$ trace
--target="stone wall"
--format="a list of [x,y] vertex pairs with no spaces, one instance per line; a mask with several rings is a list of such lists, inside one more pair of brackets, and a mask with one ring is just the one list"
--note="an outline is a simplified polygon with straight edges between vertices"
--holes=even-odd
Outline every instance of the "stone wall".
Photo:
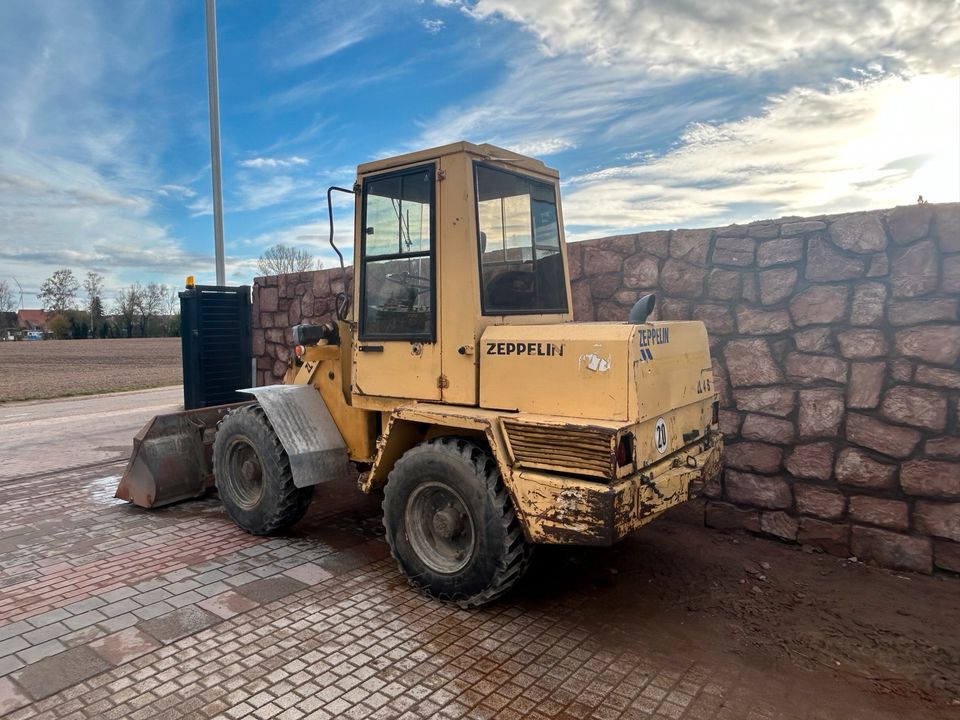
[[[929,572],[936,568],[960,573],[960,249],[960,204],[901,207],[884,211],[768,221],[710,229],[652,232],[571,243],[569,253],[576,320],[623,320],[640,294],[656,291],[658,319],[702,319],[709,330],[727,445],[725,477],[696,508],[710,527],[744,529],[890,567]],[[339,270],[256,279],[254,339],[261,383],[278,381],[289,353],[289,327],[298,322],[327,320],[333,312],[333,293],[346,286]]]

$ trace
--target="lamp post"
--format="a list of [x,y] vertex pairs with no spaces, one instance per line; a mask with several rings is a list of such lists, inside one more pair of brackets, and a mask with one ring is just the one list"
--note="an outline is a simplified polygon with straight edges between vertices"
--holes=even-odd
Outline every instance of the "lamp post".
[[225,286],[225,268],[224,251],[220,137],[219,116],[218,79],[215,0],[205,0],[206,35],[211,159],[213,214],[214,220],[216,276],[216,285]]

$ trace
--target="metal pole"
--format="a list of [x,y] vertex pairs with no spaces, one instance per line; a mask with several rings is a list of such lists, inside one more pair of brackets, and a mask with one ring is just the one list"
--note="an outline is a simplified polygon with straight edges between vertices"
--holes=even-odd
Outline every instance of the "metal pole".
[[225,285],[225,274],[221,169],[217,53],[215,0],[205,0],[209,110],[211,146],[211,161],[216,270],[216,285]]

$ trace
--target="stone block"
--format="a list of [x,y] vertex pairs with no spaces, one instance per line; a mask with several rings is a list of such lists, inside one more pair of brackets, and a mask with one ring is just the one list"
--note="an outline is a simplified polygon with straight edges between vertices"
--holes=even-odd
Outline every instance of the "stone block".
[[712,229],[681,229],[673,231],[669,245],[669,253],[671,257],[690,263],[702,266],[706,264],[712,233]]
[[788,381],[806,384],[821,380],[826,380],[837,383],[844,384],[847,380],[847,363],[843,360],[832,356],[792,353],[787,356],[785,367]]
[[960,390],[960,371],[941,368],[923,365],[919,365],[916,370],[914,379],[917,383],[936,386],[956,390]]
[[702,267],[671,258],[665,262],[660,275],[660,286],[665,293],[672,296],[695,299],[703,295],[704,288],[704,280],[706,276],[706,269]]
[[945,257],[943,260],[941,290],[947,293],[960,293],[960,255]]
[[886,234],[877,215],[873,213],[862,213],[841,218],[831,223],[829,229],[829,235],[831,240],[836,246],[849,251],[863,254],[881,251],[885,249],[887,242]]
[[777,310],[767,311],[754,309],[747,306],[739,306],[736,311],[738,333],[748,335],[764,335],[784,333],[792,328],[790,318],[786,310]]
[[839,431],[845,413],[844,392],[841,388],[818,388],[820,389],[800,390],[799,395],[798,429],[801,438],[830,437],[835,437]]
[[758,239],[767,239],[779,237],[779,227],[776,223],[761,221],[762,222],[751,223],[747,229],[747,236]]
[[918,500],[914,506],[913,517],[914,525],[917,531],[929,535],[954,541],[960,543],[960,502],[938,502],[923,500]]
[[589,283],[585,280],[579,280],[571,283],[571,290],[574,319],[579,322],[590,322],[595,320],[593,300]]
[[136,627],[129,627],[121,631],[98,639],[90,643],[90,647],[101,657],[112,665],[119,666],[160,648],[162,644]]
[[940,457],[960,459],[960,437],[942,437],[934,439],[927,440],[924,447],[924,453],[929,456],[934,457]]
[[254,357],[260,356],[264,354],[266,350],[265,331],[262,329],[256,329],[252,331],[252,350]]
[[757,264],[762,268],[785,264],[795,263],[802,259],[803,247],[802,238],[794,237],[762,242],[757,249]]
[[934,220],[933,224],[935,233],[938,239],[941,251],[947,253],[960,252],[960,205],[954,203],[945,207],[938,207],[934,209]]
[[733,387],[772,385],[782,382],[783,378],[779,367],[772,357],[769,346],[765,340],[761,338],[756,339],[734,340],[727,343],[723,350],[723,354]]
[[960,498],[960,464],[949,461],[941,461],[921,458],[907,461],[901,465],[900,484],[904,492],[911,495],[930,496],[938,496],[954,498]]
[[712,268],[709,272],[707,279],[707,294],[711,299],[722,300],[732,300],[736,298],[740,295],[740,273],[719,268]]
[[794,446],[790,451],[785,463],[786,470],[793,476],[811,479],[828,480],[833,476],[834,453],[833,446],[827,442],[819,442]]
[[877,461],[861,450],[847,447],[841,450],[835,465],[835,474],[838,482],[845,485],[883,490],[896,489],[896,479],[897,466]]
[[796,541],[798,532],[798,520],[784,511],[760,512],[760,521],[761,531],[766,534],[791,542]]
[[939,255],[933,240],[927,240],[898,251],[893,254],[890,277],[890,283],[893,297],[914,297],[926,295],[936,290],[939,282]]
[[[689,320],[692,316],[692,304],[690,301],[671,298],[665,298],[661,300],[658,298],[657,304],[659,308],[658,315],[658,319],[667,320]],[[603,319],[598,316],[598,320]],[[617,319],[622,320],[619,316]]]
[[756,279],[756,276],[752,273],[744,273],[742,276],[742,287],[741,298],[746,301],[752,303],[758,302],[759,297]]
[[886,369],[886,364],[881,362],[873,363],[852,363],[850,370],[850,380],[847,390],[847,407],[860,409],[873,408],[878,406],[883,386]]
[[638,251],[648,253],[660,258],[666,258],[668,255],[668,250],[670,231],[652,231],[650,232],[641,233],[636,236],[636,246]]
[[911,454],[919,441],[920,435],[918,431],[911,429],[892,426],[870,417],[854,413],[848,413],[846,428],[846,437],[850,442],[876,451],[895,458],[906,458]]
[[756,412],[784,417],[790,414],[795,406],[796,391],[787,387],[766,387],[762,388],[742,388],[734,391],[734,396],[737,409],[750,412]]
[[929,233],[933,211],[929,205],[910,205],[897,207],[887,215],[887,223],[893,243],[901,245],[908,244],[925,237]]
[[833,353],[834,345],[833,347],[832,330],[828,327],[814,327],[802,331],[798,331],[793,334],[794,340],[797,350],[807,353]]
[[706,506],[704,522],[707,527],[724,530],[745,530],[753,532],[760,532],[759,511],[741,509],[727,503],[711,501]]
[[737,504],[770,509],[788,509],[792,504],[792,494],[789,484],[780,477],[770,477],[731,470],[726,470],[724,483],[727,499]]
[[863,282],[855,286],[851,310],[850,323],[856,326],[871,326],[876,325],[882,321],[884,314],[884,309],[887,297],[887,288],[885,284],[878,282]]
[[625,235],[610,236],[590,241],[588,241],[592,246],[600,249],[607,250],[626,256],[632,255],[636,250],[636,240],[637,236],[634,234],[627,234]]
[[750,238],[720,237],[715,242],[712,260],[713,264],[743,267],[753,266],[756,249],[756,241]]
[[879,277],[883,277],[889,274],[889,259],[886,253],[876,253],[871,258],[869,267],[867,273],[867,277],[872,278]]
[[590,245],[586,245],[583,251],[583,273],[587,276],[591,277],[602,274],[611,273],[621,273],[623,265],[623,257],[618,253],[608,250],[601,249]]
[[797,511],[805,515],[810,515],[829,520],[837,520],[842,517],[846,507],[846,498],[841,492],[820,486],[802,483],[796,483],[793,487],[796,500]]
[[729,380],[726,371],[719,362],[718,358],[714,357],[712,363],[711,369],[714,379],[714,389],[718,396],[721,407],[728,407],[732,404]]
[[858,526],[853,526],[851,537],[851,552],[862,561],[873,563],[883,567],[901,570],[908,570],[928,574],[932,573],[932,544],[929,538],[915,537],[880,529]]
[[932,363],[950,366],[955,366],[960,356],[960,325],[926,325],[897,331],[895,337],[895,350],[904,356],[915,357]]
[[866,329],[851,329],[838,333],[837,340],[842,356],[849,359],[868,359],[886,356],[889,350],[886,337],[880,330]]
[[735,324],[732,312],[728,306],[716,304],[704,304],[694,308],[692,316],[694,320],[702,321],[710,334],[729,334],[735,332]]
[[889,362],[890,372],[890,376],[893,381],[907,383],[913,381],[914,369],[914,364],[907,360],[898,359],[894,359]]
[[42,699],[100,673],[112,669],[109,664],[87,646],[79,646],[40,660],[26,667],[11,677],[35,699]]
[[190,605],[165,614],[140,622],[137,627],[163,644],[169,644],[220,622],[221,618],[200,607]]
[[253,581],[239,586],[235,588],[236,592],[257,603],[265,604],[292,594],[309,586],[291,577],[275,576]]
[[852,496],[849,500],[849,512],[851,519],[859,523],[883,527],[888,529],[904,531],[909,528],[909,509],[905,501],[867,496]]
[[764,415],[750,413],[745,417],[741,432],[742,437],[746,440],[760,441],[781,444],[791,444],[794,439],[794,426],[791,421]]
[[775,268],[763,271],[759,273],[760,300],[763,305],[771,305],[781,302],[790,296],[796,286],[798,275],[796,268],[790,267],[786,268]]
[[620,289],[622,282],[622,275],[618,273],[612,273],[593,276],[588,279],[592,295],[596,299],[607,299],[611,297]]
[[841,286],[818,285],[809,288],[794,296],[789,305],[791,315],[795,323],[801,327],[816,324],[831,324],[843,321],[846,317],[849,295],[849,288]]
[[769,444],[757,442],[728,443],[724,449],[724,463],[726,467],[744,471],[766,473],[774,473],[780,470],[783,452],[782,448]]
[[259,293],[259,302],[261,312],[277,312],[279,304],[279,292],[278,288],[262,287]]
[[848,557],[850,545],[850,527],[845,524],[826,522],[808,517],[801,517],[799,522],[797,542],[817,548],[829,554],[839,557]]
[[939,321],[954,322],[957,318],[958,298],[939,298],[937,299],[901,300],[891,302],[887,312],[889,322],[896,326],[914,325],[926,322],[935,322]]
[[623,265],[623,277],[624,285],[629,288],[653,288],[657,286],[659,275],[659,262],[656,257],[643,255],[633,255],[625,259]]
[[726,438],[732,438],[739,435],[742,417],[740,413],[727,410],[721,410],[719,414],[719,422],[721,431]]
[[947,400],[944,394],[937,391],[904,385],[898,385],[888,390],[884,395],[881,407],[882,416],[893,422],[934,430],[943,430],[946,424]]
[[838,251],[820,236],[810,237],[807,243],[807,261],[805,276],[810,281],[834,281],[855,279],[861,277],[866,269],[866,260],[862,257],[851,257]]
[[814,232],[818,232],[826,229],[827,225],[823,221],[809,220],[803,221],[784,223],[781,226],[781,235],[784,237],[792,237]]
[[937,568],[960,574],[960,543],[955,543],[951,541],[939,539],[933,539],[934,559],[934,563]]

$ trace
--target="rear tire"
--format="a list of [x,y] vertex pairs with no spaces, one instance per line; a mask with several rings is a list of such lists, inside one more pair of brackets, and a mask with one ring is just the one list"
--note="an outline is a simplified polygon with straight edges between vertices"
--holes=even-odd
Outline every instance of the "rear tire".
[[383,504],[386,538],[393,556],[411,584],[438,599],[454,603],[464,608],[478,607],[500,598],[523,576],[529,564],[532,548],[526,541],[495,461],[485,449],[467,440],[455,438],[439,438],[421,444],[407,451],[398,461],[389,475]]
[[308,508],[313,494],[314,487],[298,488],[294,485],[288,457],[261,407],[255,404],[233,410],[221,421],[216,434],[213,453],[213,463],[216,486],[227,513],[239,527],[252,534],[267,535],[289,527],[301,519]]

